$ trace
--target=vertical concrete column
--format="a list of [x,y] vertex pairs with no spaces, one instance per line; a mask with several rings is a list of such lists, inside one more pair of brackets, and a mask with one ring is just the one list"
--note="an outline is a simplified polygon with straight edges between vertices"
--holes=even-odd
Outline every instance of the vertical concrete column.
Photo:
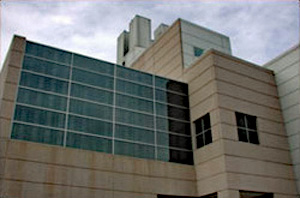
[[4,64],[0,76],[0,88],[1,92],[0,93],[0,139],[9,139],[11,132],[11,121],[13,116],[17,90],[19,79],[21,69],[25,50],[26,39],[24,37],[14,36],[12,43],[9,50]]
[[240,198],[240,196],[239,191],[235,190],[226,190],[218,192],[218,198]]

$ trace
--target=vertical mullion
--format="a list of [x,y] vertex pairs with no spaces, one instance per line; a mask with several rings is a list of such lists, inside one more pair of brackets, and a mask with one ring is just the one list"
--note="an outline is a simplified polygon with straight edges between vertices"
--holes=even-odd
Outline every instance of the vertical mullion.
[[112,154],[115,154],[115,130],[116,126],[115,125],[116,109],[116,84],[117,76],[116,78],[117,72],[117,65],[114,65],[114,75],[113,79],[114,77],[113,92],[113,105],[112,120],[113,118],[112,122],[113,126],[112,135]]
[[155,159],[157,159],[158,152],[157,149],[158,149],[157,146],[157,137],[156,122],[156,100],[155,85],[155,77],[156,76],[152,75],[152,81],[153,97],[153,110],[154,124],[153,122],[154,126],[153,124],[154,134],[154,141],[155,149],[154,147],[155,151]]
[[73,64],[74,54],[72,53],[71,59],[70,70],[68,82],[68,87],[67,100],[67,104],[65,118],[65,128],[64,133],[63,146],[66,147],[67,136],[68,122],[69,114],[70,98],[71,88],[72,80],[72,76]]
[[204,124],[204,120],[202,117],[201,122],[201,129],[202,129],[201,133],[203,137],[203,147],[205,144],[205,131]]
[[250,142],[249,133],[248,126],[247,119],[246,115],[244,115],[245,129],[247,137],[247,141]]

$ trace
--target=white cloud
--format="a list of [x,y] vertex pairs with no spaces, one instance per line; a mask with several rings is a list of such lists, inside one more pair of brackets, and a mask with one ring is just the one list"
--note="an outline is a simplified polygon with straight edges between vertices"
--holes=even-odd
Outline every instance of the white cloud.
[[224,34],[230,37],[234,55],[258,64],[262,64],[284,51],[299,41],[299,15],[298,2],[294,1],[280,2],[251,2],[225,1],[227,2],[215,1],[177,1],[168,2],[166,1],[128,1],[72,1],[68,2],[58,1],[33,2],[19,1],[2,1],[1,51],[2,63],[13,34],[18,34],[24,36],[30,40],[54,46],[71,51],[114,62],[116,58],[116,40],[118,36],[124,29],[128,29],[128,25],[131,19],[137,14],[152,19],[152,28],[154,29],[161,23],[171,24],[178,18],[182,18],[188,20],[205,27]]

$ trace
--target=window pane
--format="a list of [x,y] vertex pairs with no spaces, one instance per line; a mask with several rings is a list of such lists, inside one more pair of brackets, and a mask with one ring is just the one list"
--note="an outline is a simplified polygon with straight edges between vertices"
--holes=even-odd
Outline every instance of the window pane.
[[157,103],[156,104],[156,113],[163,116],[177,118],[177,119],[189,121],[189,109],[185,109],[179,108],[173,106]]
[[132,97],[119,94],[116,94],[116,105],[121,107],[138,110],[139,111],[143,111],[149,113],[153,113],[153,102],[137,98]]
[[205,139],[205,145],[212,143],[212,135],[211,130],[209,130],[204,133]]
[[193,123],[195,123],[196,135],[202,133],[204,131],[203,120],[200,118]]
[[123,67],[117,66],[117,76],[123,78],[138,82],[138,83],[142,83],[152,85],[152,76],[151,74],[143,73],[142,72],[131,69],[130,69]]
[[200,134],[196,137],[197,147],[198,148],[203,147],[205,145],[204,142],[204,134],[202,134],[204,133]]
[[112,120],[112,107],[105,106],[103,105],[95,104],[87,102],[79,101],[80,100],[71,99],[70,102],[70,112],[77,113],[75,114],[90,116],[99,118],[103,119]]
[[45,58],[51,60],[67,64],[70,64],[71,62],[71,57],[72,57],[71,53],[51,47],[46,46],[34,43],[27,41],[26,44],[26,52],[24,53],[28,54]]
[[191,139],[190,137],[186,137],[174,135],[173,134],[165,133],[158,132],[157,135],[157,143],[158,145],[174,147],[188,149],[192,149],[191,143]]
[[21,75],[21,79],[20,84],[24,86],[30,87],[47,91],[49,91],[63,94],[67,94],[68,90],[68,83],[65,81],[63,81],[47,77],[45,77],[29,73],[25,72],[22,72]]
[[245,114],[239,113],[237,112],[235,113],[236,115],[237,126],[242,127],[246,127],[245,122]]
[[238,129],[238,131],[239,141],[248,142],[247,133],[246,131],[242,129]]
[[112,123],[107,122],[98,120],[89,119],[71,115],[69,115],[68,125],[68,129],[79,131],[87,133],[97,134],[100,135],[112,137]]
[[210,121],[210,117],[209,113],[207,114],[206,115],[202,117],[204,125],[203,128],[204,126],[204,130],[210,129],[211,127]]
[[140,126],[151,128],[153,128],[153,116],[148,115],[140,113],[131,112],[126,110],[118,109],[116,109],[116,120],[117,122],[121,122],[130,124]]
[[103,152],[110,153],[112,152],[112,141],[108,139],[90,136],[72,133],[68,131],[67,136],[67,141],[66,143],[67,147],[79,148],[80,149],[90,150]]
[[116,124],[115,133],[115,137],[119,138],[124,139],[149,143],[153,144],[154,142],[154,132],[150,130],[147,130],[139,128],[127,126]]
[[113,90],[113,81],[114,81],[112,77],[104,76],[100,74],[93,73],[86,71],[81,70],[74,68],[72,72],[72,80],[79,82],[81,82],[87,84],[101,87]]
[[73,65],[79,67],[85,68],[90,70],[102,73],[113,75],[114,73],[114,64],[91,58],[76,54],[74,54],[74,58]]
[[69,72],[70,68],[67,66],[57,64],[43,60],[41,60],[34,58],[26,56],[24,58],[23,65],[23,69],[45,74],[50,75],[57,77],[68,79],[69,77]]
[[22,103],[34,105],[52,109],[55,109],[64,111],[66,110],[67,98],[64,97],[47,94],[21,88],[19,88],[17,102]]
[[246,116],[247,122],[247,127],[250,129],[256,130],[257,129],[256,124],[256,118],[257,117],[248,115]]
[[163,161],[174,162],[185,164],[189,164],[192,165],[193,163],[193,155],[192,151],[182,151],[170,149],[168,150],[169,149],[158,148],[158,159]]
[[169,103],[185,107],[187,107],[189,106],[188,97],[186,96],[179,95],[175,94],[160,90],[156,90],[155,92],[156,100],[161,101],[165,103]]
[[171,131],[175,133],[190,135],[190,125],[189,123],[181,122],[173,120],[156,117],[156,128],[160,130],[169,131]]
[[41,110],[33,108],[17,105],[16,107],[14,119],[17,120],[31,123],[35,123],[43,125],[56,127],[60,128],[64,128],[65,122],[65,115],[60,113],[52,112],[44,110]]
[[198,57],[202,55],[204,50],[200,48],[196,47],[194,47],[194,56]]
[[249,142],[255,144],[259,144],[258,136],[257,132],[248,131],[249,137]]
[[113,103],[113,92],[108,91],[104,90],[97,89],[82,85],[76,84],[73,83],[71,87],[71,96],[82,98],[102,103],[111,104]]
[[115,154],[131,156],[136,157],[154,159],[155,157],[155,150],[153,146],[139,144],[123,142],[119,141],[115,141]]
[[145,86],[136,84],[134,83],[129,82],[118,79],[117,82],[116,89],[121,92],[126,93],[137,96],[142,97],[153,99],[153,89],[150,87]]
[[58,130],[48,129],[41,127],[31,126],[20,124],[14,123],[11,138],[13,139],[17,139],[30,141],[42,143],[58,145],[62,145],[63,144],[63,140],[64,132]]
[[156,76],[155,79],[155,86],[161,88],[168,90],[177,92],[182,93],[187,95],[188,93],[188,85],[184,83],[178,82],[164,78]]

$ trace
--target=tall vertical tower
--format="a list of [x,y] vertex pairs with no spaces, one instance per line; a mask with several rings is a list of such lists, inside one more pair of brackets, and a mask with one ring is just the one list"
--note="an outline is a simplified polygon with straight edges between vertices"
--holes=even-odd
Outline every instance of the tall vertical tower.
[[130,66],[140,55],[145,49],[149,47],[152,42],[151,39],[151,20],[137,15],[131,20],[129,27],[129,32],[125,31],[122,32],[118,38],[117,60],[117,63],[124,66]]

